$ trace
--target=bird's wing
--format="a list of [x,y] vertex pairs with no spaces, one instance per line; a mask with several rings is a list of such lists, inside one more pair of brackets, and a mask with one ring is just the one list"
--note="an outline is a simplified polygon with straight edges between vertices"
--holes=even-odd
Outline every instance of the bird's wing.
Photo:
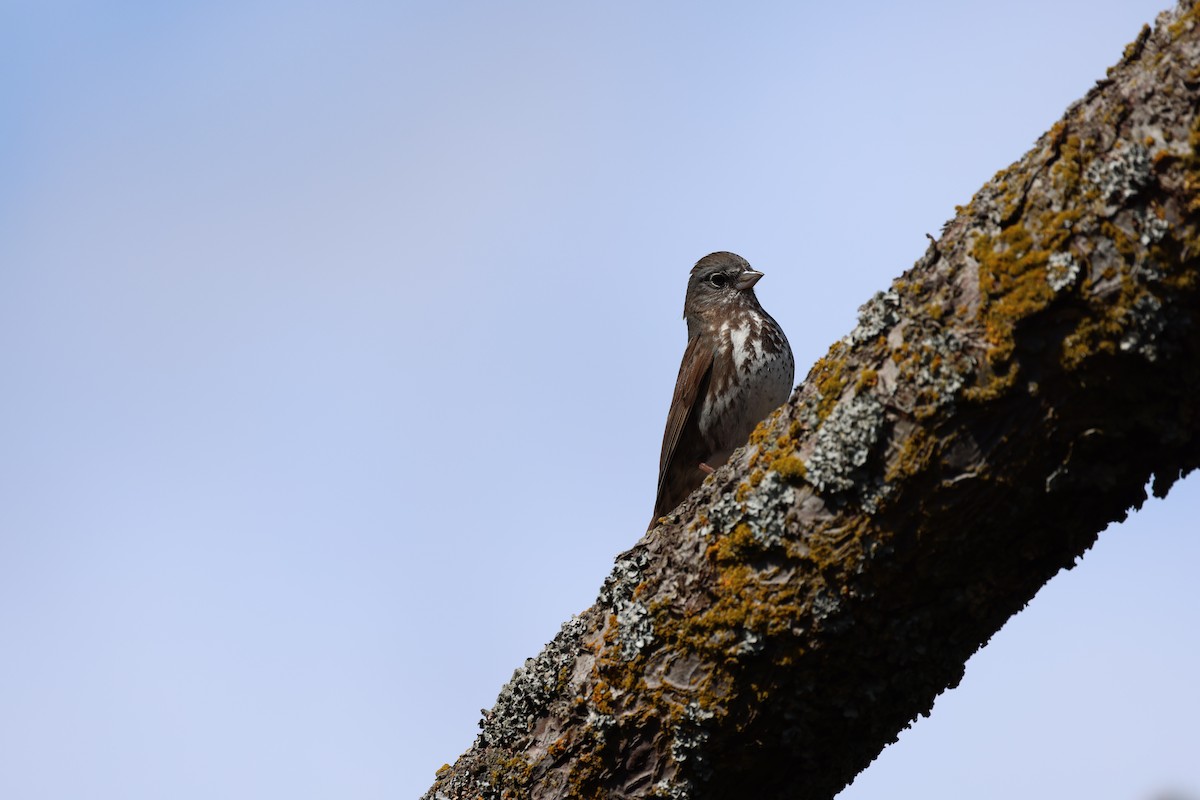
[[677,448],[683,431],[697,407],[699,399],[708,381],[713,362],[713,349],[706,336],[699,335],[690,339],[682,360],[665,428],[660,463],[657,497],[661,498],[669,466]]

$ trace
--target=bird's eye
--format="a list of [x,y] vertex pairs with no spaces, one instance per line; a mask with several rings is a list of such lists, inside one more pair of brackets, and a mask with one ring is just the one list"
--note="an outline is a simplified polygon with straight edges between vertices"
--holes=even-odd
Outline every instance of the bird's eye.
[[727,282],[727,278],[725,274],[721,273],[715,273],[710,278],[710,283],[717,288],[723,288]]

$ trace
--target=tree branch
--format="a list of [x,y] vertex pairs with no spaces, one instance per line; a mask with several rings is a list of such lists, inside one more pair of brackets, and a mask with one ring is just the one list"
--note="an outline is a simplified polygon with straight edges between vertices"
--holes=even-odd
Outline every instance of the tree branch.
[[1060,569],[1070,568],[1106,525],[1143,501],[1148,480],[1159,497],[1200,459],[1200,116],[1200,12],[1189,0],[1130,45],[1120,63],[1019,161],[984,186],[911,270],[861,308],[858,326],[819,361],[790,399],[697,493],[619,559],[593,607],[565,624],[555,640],[516,673],[482,723],[478,740],[455,764],[442,770],[425,798],[833,797],[944,690],[961,680],[964,662]]

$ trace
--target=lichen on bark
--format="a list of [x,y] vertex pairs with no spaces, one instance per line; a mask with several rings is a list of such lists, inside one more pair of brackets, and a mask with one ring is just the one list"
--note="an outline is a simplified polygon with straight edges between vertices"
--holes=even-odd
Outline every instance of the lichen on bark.
[[1137,38],[1114,68],[1017,162],[998,173],[954,218],[920,261],[862,308],[857,328],[832,346],[784,406],[699,490],[618,560],[595,605],[569,622],[546,650],[515,673],[467,754],[439,773],[426,798],[830,798],[945,689],[959,682],[965,661],[1058,570],[1071,567],[1106,525],[1143,501],[1148,480],[1158,496],[1200,462],[1200,42],[1196,6],[1186,1]]

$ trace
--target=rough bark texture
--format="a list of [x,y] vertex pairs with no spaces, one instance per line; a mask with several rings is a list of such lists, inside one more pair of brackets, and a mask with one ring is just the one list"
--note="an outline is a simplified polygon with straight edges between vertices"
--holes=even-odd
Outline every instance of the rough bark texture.
[[595,605],[564,625],[554,641],[505,685],[470,751],[441,771],[425,798],[830,798],[945,689],[959,683],[965,661],[1057,571],[1071,567],[1104,527],[1141,503],[1148,480],[1159,496],[1200,460],[1200,156],[1200,16],[1192,1],[1165,15],[1128,47],[1121,62],[1020,160],[985,185],[912,269],[862,308],[858,328],[831,348],[791,398],[705,486],[618,560]]

